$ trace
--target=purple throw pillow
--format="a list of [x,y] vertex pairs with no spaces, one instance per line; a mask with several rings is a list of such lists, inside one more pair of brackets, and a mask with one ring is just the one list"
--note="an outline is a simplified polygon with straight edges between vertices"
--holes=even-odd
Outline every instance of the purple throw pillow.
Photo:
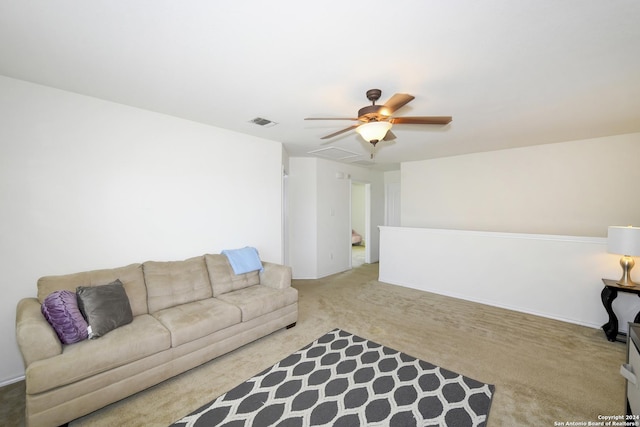
[[72,344],[84,340],[88,338],[87,323],[80,311],[77,300],[76,293],[66,290],[55,291],[46,297],[41,307],[41,312],[54,329],[63,344]]

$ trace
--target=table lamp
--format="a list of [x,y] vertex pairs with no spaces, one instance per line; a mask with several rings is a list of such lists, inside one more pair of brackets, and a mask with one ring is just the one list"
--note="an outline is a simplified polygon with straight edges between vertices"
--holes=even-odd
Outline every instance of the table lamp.
[[618,226],[608,226],[607,251],[611,253],[623,255],[620,260],[620,265],[622,266],[623,272],[621,279],[615,283],[622,286],[636,286],[629,274],[635,263],[633,256],[640,256],[640,227],[626,226],[628,227]]

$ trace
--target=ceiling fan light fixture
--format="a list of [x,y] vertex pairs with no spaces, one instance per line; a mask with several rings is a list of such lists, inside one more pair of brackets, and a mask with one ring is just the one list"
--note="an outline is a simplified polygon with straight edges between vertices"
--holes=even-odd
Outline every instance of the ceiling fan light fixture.
[[385,121],[372,121],[358,126],[355,130],[368,142],[372,143],[376,143],[384,139],[387,133],[392,127],[392,123]]

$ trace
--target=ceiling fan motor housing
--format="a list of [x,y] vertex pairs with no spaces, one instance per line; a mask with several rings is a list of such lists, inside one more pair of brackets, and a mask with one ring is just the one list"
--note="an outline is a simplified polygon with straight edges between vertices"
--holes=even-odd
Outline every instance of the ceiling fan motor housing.
[[374,121],[378,121],[385,120],[389,116],[387,108],[383,105],[372,105],[361,108],[358,112],[358,119],[362,121],[368,121],[366,122]]

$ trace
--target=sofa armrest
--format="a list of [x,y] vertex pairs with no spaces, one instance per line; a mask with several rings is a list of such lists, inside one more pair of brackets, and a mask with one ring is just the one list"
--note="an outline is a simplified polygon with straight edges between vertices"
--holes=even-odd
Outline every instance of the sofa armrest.
[[262,263],[264,269],[260,274],[260,284],[276,289],[285,289],[291,286],[292,272],[291,267],[263,261]]
[[25,367],[36,361],[49,358],[58,355],[62,353],[62,345],[55,331],[48,322],[41,311],[41,305],[37,298],[26,298],[19,301],[16,312],[16,336],[18,345],[24,361]]

